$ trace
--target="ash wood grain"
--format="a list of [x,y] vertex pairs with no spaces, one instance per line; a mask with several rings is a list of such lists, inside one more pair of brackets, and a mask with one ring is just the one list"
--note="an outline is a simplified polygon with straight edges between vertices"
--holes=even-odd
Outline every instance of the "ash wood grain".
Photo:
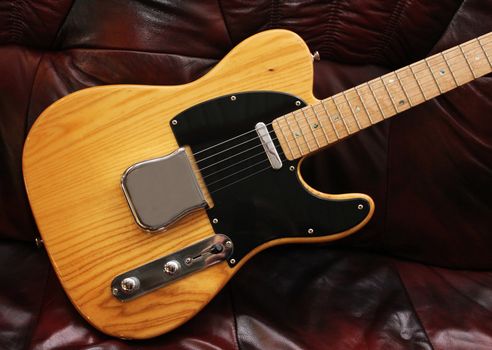
[[[177,145],[169,126],[170,120],[178,113],[196,104],[221,95],[245,91],[272,90],[293,94],[312,104],[318,102],[312,95],[312,63],[310,53],[301,38],[289,31],[273,30],[258,34],[242,42],[205,76],[191,83],[177,86],[143,86],[127,85],[95,87],[79,91],[58,101],[43,112],[30,131],[24,148],[23,163],[24,178],[33,213],[53,265],[64,288],[78,311],[92,324],[105,333],[124,338],[147,338],[167,332],[182,324],[201,310],[247,260],[260,251],[272,245],[296,242],[318,242],[340,238],[355,231],[368,221],[373,210],[363,223],[349,231],[332,236],[308,239],[284,239],[270,242],[254,250],[233,269],[222,263],[178,281],[135,300],[124,303],[118,301],[110,294],[110,282],[117,275],[153,260],[171,253],[213,234],[213,229],[204,211],[195,212],[166,232],[155,234],[144,233],[136,226],[120,186],[120,178],[126,168],[140,161],[165,155],[175,150]],[[333,196],[317,192],[309,187],[309,191],[325,198]],[[343,197],[361,197],[348,194]]]

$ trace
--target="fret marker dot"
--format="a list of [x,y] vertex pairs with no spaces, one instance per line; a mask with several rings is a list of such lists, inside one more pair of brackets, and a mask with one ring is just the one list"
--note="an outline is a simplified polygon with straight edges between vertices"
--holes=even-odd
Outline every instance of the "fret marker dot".
[[313,129],[317,129],[319,125],[316,123],[315,122],[312,126]]
[[356,106],[355,109],[356,112],[360,112],[360,107],[358,106]]
[[393,83],[394,81],[394,79],[389,79],[388,81],[389,83]]
[[445,71],[446,70],[442,69],[439,71],[441,76],[445,75]]
[[295,137],[299,137],[301,135],[297,132],[294,133]]
[[480,60],[480,55],[477,55],[475,58],[475,60],[478,60],[476,61]]
[[405,104],[405,100],[400,100],[399,103],[400,107],[401,106]]

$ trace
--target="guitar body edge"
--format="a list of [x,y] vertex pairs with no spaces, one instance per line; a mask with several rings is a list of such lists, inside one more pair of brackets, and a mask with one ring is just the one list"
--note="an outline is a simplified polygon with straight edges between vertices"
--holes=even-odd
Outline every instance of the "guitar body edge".
[[297,175],[302,186],[312,195],[326,199],[345,199],[364,198],[370,206],[368,214],[360,223],[348,230],[323,237],[282,238],[269,241],[253,249],[234,268],[223,262],[186,277],[129,302],[120,302],[111,294],[110,283],[115,276],[190,245],[215,233],[205,210],[194,212],[164,232],[152,234],[144,232],[136,226],[118,181],[126,168],[140,161],[159,157],[173,152],[178,146],[170,126],[171,119],[179,113],[199,103],[227,94],[251,91],[277,91],[292,94],[311,104],[317,101],[312,93],[313,77],[312,58],[304,41],[294,33],[283,30],[270,30],[256,35],[244,41],[235,48],[206,75],[191,83],[177,86],[150,86],[118,85],[89,88],[69,95],[47,108],[34,124],[26,140],[23,157],[24,180],[35,219],[52,263],[65,290],[78,311],[93,325],[105,333],[123,338],[143,339],[168,332],[186,322],[205,306],[223,287],[240,267],[259,252],[271,246],[289,243],[326,242],[344,237],[356,231],[368,222],[374,212],[374,204],[371,198],[362,194],[331,195],[317,191],[304,182],[298,168]]

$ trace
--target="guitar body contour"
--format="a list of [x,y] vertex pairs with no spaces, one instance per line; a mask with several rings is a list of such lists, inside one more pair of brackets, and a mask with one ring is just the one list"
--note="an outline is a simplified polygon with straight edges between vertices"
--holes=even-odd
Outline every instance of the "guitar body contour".
[[[279,231],[257,239],[257,244],[247,248],[239,243],[245,237],[234,239],[232,231],[239,220],[221,221],[215,227],[211,219],[215,214],[234,215],[231,210],[219,211],[227,197],[214,197],[210,210],[200,209],[182,218],[164,232],[148,233],[137,226],[119,182],[126,169],[136,163],[170,154],[182,145],[175,135],[180,133],[172,128],[171,120],[192,107],[223,96],[237,95],[238,101],[245,92],[280,92],[294,96],[308,104],[317,102],[312,93],[312,58],[304,41],[294,33],[282,30],[271,30],[256,35],[242,42],[206,75],[191,83],[177,86],[153,86],[119,85],[89,88],[67,96],[46,109],[33,126],[26,141],[23,158],[24,178],[33,213],[53,265],[66,292],[78,311],[92,324],[105,333],[124,338],[148,338],[170,331],[190,319],[214,297],[244,263],[265,248],[279,244],[324,242],[342,238],[361,228],[372,216],[374,205],[372,199],[362,194],[329,195],[317,191],[304,182],[300,174],[298,162],[284,164],[281,170],[283,179],[277,184],[297,187],[298,208],[306,207],[308,201],[319,201],[312,208],[363,201],[366,205],[355,223],[335,232],[305,232],[309,227],[305,222],[284,226],[292,232],[285,236]],[[193,244],[216,233],[230,235],[235,245],[235,252],[242,252],[234,265],[224,261],[175,281],[133,300],[122,302],[112,295],[110,285],[116,276]],[[323,227],[323,217],[319,217],[313,227]],[[283,202],[289,201],[289,187],[286,187]],[[238,204],[232,210],[248,210]],[[245,185],[245,194],[255,188]],[[251,213],[240,212],[243,218]],[[191,135],[181,135],[184,140]],[[270,221],[265,227],[274,226]]]

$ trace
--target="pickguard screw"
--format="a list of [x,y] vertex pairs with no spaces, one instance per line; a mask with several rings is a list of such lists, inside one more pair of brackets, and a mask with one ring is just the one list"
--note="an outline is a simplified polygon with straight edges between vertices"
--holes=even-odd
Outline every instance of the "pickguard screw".
[[178,123],[178,121],[174,119],[174,120],[171,121],[172,125],[177,125]]
[[112,290],[112,294],[115,296],[117,296],[119,292],[117,288],[113,288]]
[[301,101],[297,100],[295,103],[296,106],[301,106]]
[[295,171],[295,167],[294,166],[290,166],[289,169],[291,171]]
[[230,241],[226,241],[225,244],[226,247],[230,248],[232,246],[232,242]]
[[35,243],[38,248],[41,248],[43,246],[44,242],[41,238],[36,237],[35,239]]
[[233,95],[230,97],[231,101],[235,101],[236,100],[236,96],[234,95]]
[[235,259],[231,259],[229,260],[230,264],[234,265],[236,262],[236,260]]
[[307,232],[309,233],[307,234],[313,234],[314,232],[315,231],[311,228],[309,228]]
[[213,224],[216,224],[220,221],[216,218],[215,218],[212,220]]
[[361,204],[360,204],[356,207],[360,210],[361,210],[365,207]]

